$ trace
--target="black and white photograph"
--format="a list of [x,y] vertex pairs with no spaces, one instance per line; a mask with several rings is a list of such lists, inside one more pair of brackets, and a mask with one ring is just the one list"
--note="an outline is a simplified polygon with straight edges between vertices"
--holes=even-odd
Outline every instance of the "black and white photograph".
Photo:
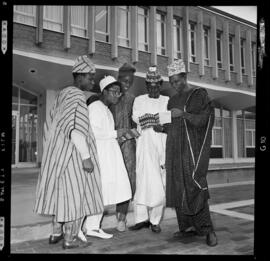
[[[79,5],[74,1],[44,5],[39,1],[24,4],[14,1],[1,1],[1,57],[3,86],[1,110],[0,151],[0,254],[11,256],[21,254],[73,254],[170,255],[185,256],[202,255],[245,256],[255,259],[263,245],[258,246],[268,226],[267,214],[261,222],[258,213],[267,211],[267,187],[262,179],[267,173],[267,163],[269,120],[269,90],[267,80],[268,63],[266,6],[258,4],[234,5],[128,5]],[[256,187],[256,216],[255,221],[255,181],[263,185]],[[261,172],[257,166],[263,162]]]

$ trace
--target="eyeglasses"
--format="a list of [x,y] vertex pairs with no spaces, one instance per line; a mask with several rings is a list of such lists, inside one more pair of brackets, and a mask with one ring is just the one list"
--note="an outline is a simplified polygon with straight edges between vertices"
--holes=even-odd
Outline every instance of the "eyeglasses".
[[120,91],[108,90],[112,95],[112,96],[116,97],[120,97],[122,94]]

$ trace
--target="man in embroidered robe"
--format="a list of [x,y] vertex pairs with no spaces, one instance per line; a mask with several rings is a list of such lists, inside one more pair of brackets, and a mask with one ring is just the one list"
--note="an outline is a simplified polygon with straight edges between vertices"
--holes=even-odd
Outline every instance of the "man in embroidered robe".
[[97,214],[103,212],[103,204],[101,188],[100,172],[97,157],[96,146],[94,136],[89,122],[88,113],[84,91],[91,89],[94,83],[95,68],[93,64],[87,56],[80,56],[76,60],[72,70],[74,80],[74,84],[61,90],[57,96],[55,102],[44,126],[44,149],[37,187],[34,211],[40,214],[53,216],[52,233],[49,239],[49,243],[52,244],[58,243],[64,237],[63,244],[64,249],[74,248],[87,245],[82,243],[77,237],[82,220],[85,216]]
[[162,217],[165,204],[165,171],[164,167],[165,161],[165,154],[166,134],[162,133],[157,133],[153,130],[153,126],[160,123],[160,122],[165,123],[171,122],[171,113],[167,111],[167,104],[170,97],[160,95],[160,89],[163,81],[161,76],[156,67],[157,66],[151,66],[146,75],[146,80],[147,94],[141,95],[135,98],[133,106],[133,113],[132,118],[137,124],[137,128],[141,135],[136,141],[137,142],[136,153],[136,190],[134,198],[134,205],[135,225],[129,228],[131,230],[138,230],[142,228],[150,226],[153,232],[158,233],[161,231],[160,224]]
[[211,139],[211,132],[214,121],[214,109],[209,98],[206,90],[202,88],[192,88],[187,83],[187,76],[183,60],[177,60],[168,66],[168,73],[170,84],[178,92],[168,101],[168,109],[180,115],[173,119],[171,124],[163,125],[167,134],[166,151],[166,207],[175,207],[179,227],[179,231],[173,235],[177,238],[189,235],[206,235],[206,243],[210,246],[215,246],[217,241],[210,215],[208,202],[209,196],[207,181],[207,175],[209,162]]

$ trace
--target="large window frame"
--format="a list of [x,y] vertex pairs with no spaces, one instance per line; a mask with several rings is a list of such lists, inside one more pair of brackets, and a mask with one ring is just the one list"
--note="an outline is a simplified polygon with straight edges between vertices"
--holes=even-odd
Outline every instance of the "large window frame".
[[[63,32],[63,6],[59,5],[55,6],[51,5],[44,5],[43,10],[43,28],[51,31],[62,32]],[[52,15],[53,13],[54,17],[49,17],[49,15]],[[59,10],[56,9],[59,8]],[[50,9],[52,10],[49,10]]]
[[205,26],[203,27],[204,37],[204,42],[203,40],[204,46],[203,48],[204,52],[204,65],[206,66],[210,66],[210,28]]
[[[137,25],[138,35],[138,50],[148,52],[149,50],[149,10],[148,8],[139,6],[137,9],[138,27]],[[142,22],[142,23],[140,22],[141,20]]]
[[[71,35],[77,36],[80,37],[87,38],[88,26],[88,7],[86,6],[71,6]],[[74,21],[75,17],[75,16],[74,12],[77,11],[77,21]],[[82,10],[84,11],[82,12],[84,13],[80,14]],[[78,19],[83,19],[83,23],[81,20]],[[78,24],[81,23],[83,24]]]
[[183,57],[183,33],[182,22],[181,18],[177,17],[174,17],[173,20],[173,31],[174,49],[174,59],[182,59]]
[[217,44],[217,67],[220,69],[224,68],[223,67],[223,46],[222,42],[223,38],[223,34],[222,31],[217,30],[216,36]]
[[22,24],[24,24],[32,26],[36,26],[36,9],[37,9],[35,5],[14,5],[14,14],[13,21]]
[[234,39],[235,39],[233,35],[229,35],[229,58],[230,72],[234,72],[235,71],[234,58]]
[[[99,6],[95,6],[95,37],[96,41],[99,41],[109,43],[110,41],[110,6],[100,6],[101,7],[106,7],[104,8],[106,9],[101,12],[97,13],[97,7],[99,7]],[[105,16],[106,19],[105,26],[104,30],[101,30],[97,29],[97,23]]]
[[[131,13],[130,6],[118,6],[118,45],[121,46],[126,47],[130,47],[131,45]],[[121,24],[122,26],[126,26],[125,29],[125,35],[121,33],[124,33],[119,29],[121,29]],[[126,21],[127,22],[122,21],[122,14],[125,14],[126,17],[124,18]]]
[[189,58],[190,62],[195,63],[196,61],[196,47],[197,49],[196,42],[196,23],[190,21],[189,24],[189,54]]
[[157,12],[156,15],[157,36],[157,54],[160,55],[166,55],[166,44],[167,46],[166,39],[166,16],[165,14],[161,12]]
[[246,74],[246,59],[245,55],[246,51],[246,40],[242,38],[240,40],[240,58],[241,70],[242,74]]

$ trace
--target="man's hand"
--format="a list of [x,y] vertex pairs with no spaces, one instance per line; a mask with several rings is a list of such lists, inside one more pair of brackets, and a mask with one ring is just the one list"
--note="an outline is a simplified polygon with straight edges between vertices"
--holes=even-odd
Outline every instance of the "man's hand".
[[121,128],[123,129],[118,129],[117,132],[117,138],[119,138],[127,133],[128,129],[126,128]]
[[156,125],[152,127],[154,128],[152,129],[156,132],[160,132],[158,133],[163,132],[164,128],[162,125]]
[[94,170],[94,166],[90,157],[86,159],[84,159],[82,163],[83,163],[83,169],[88,172],[90,173]]
[[171,111],[171,117],[174,118],[180,117],[183,116],[183,111],[177,108],[172,108]]

